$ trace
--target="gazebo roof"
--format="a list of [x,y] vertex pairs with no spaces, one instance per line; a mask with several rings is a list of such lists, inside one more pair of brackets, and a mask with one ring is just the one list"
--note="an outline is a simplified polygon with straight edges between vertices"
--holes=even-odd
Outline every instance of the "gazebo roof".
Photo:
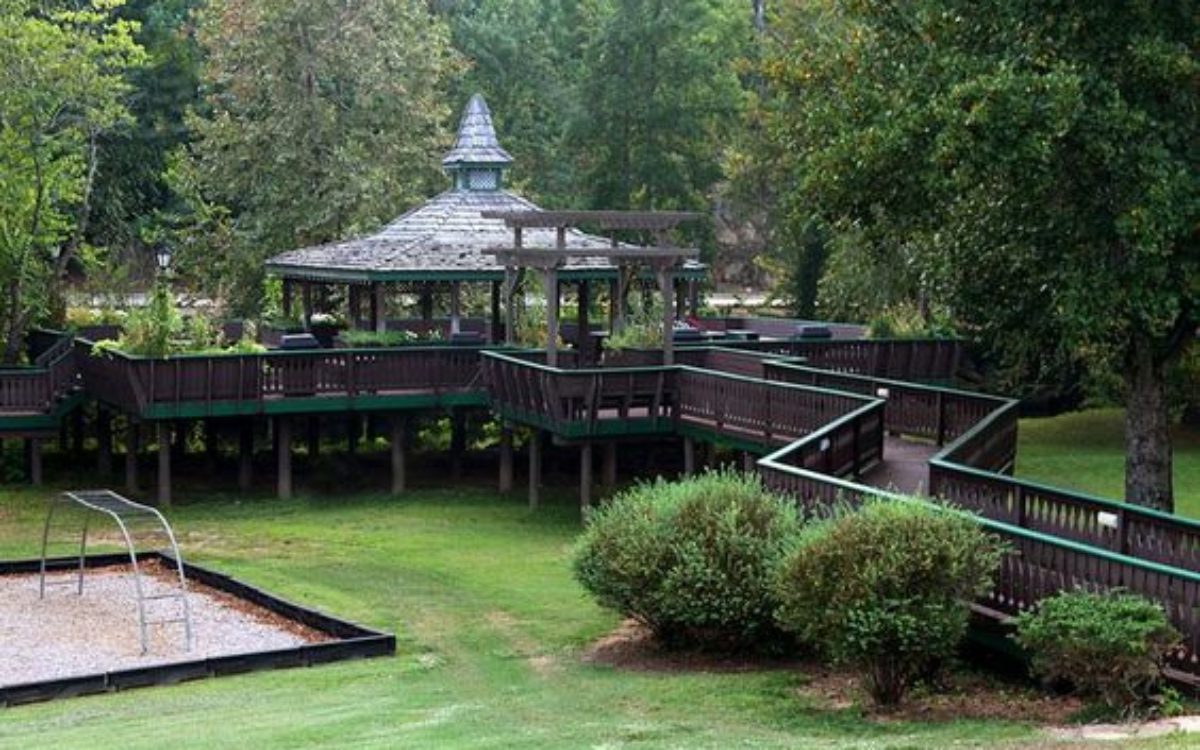
[[[461,181],[449,190],[412,209],[374,233],[366,236],[282,253],[267,260],[267,271],[281,277],[314,281],[353,282],[394,281],[503,280],[505,268],[500,260],[484,251],[511,245],[512,231],[502,218],[484,217],[485,211],[491,215],[538,210],[532,202],[499,188],[498,178],[490,187],[471,187],[471,181]],[[499,145],[486,103],[478,93],[471,98],[463,114],[455,146],[442,161],[448,172],[476,169],[499,171],[510,164],[512,158]],[[567,260],[561,278],[616,278],[617,265],[604,257],[577,256]],[[612,240],[570,229],[566,237],[573,248],[610,249]],[[525,231],[531,245],[554,245],[556,228],[533,228]],[[706,267],[695,261],[686,261],[681,272],[688,277],[702,277]]]

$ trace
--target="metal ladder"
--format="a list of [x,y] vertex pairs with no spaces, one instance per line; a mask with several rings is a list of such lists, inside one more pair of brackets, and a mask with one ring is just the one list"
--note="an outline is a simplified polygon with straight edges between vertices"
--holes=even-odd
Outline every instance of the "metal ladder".
[[[183,623],[185,650],[190,651],[193,644],[191,612],[182,560],[174,534],[169,524],[157,509],[127,499],[109,490],[68,491],[50,499],[42,537],[39,589],[39,597],[44,600],[47,587],[59,585],[74,585],[77,595],[82,596],[89,526],[92,516],[98,513],[111,518],[120,530],[129,556],[137,602],[141,650],[143,655],[149,651],[148,626]],[[46,581],[47,552],[52,524],[56,511],[65,507],[84,509],[76,580]],[[138,560],[138,542],[145,549],[169,549],[176,568],[177,590],[160,594],[147,594]],[[178,617],[148,619],[148,602],[176,601],[182,614]]]

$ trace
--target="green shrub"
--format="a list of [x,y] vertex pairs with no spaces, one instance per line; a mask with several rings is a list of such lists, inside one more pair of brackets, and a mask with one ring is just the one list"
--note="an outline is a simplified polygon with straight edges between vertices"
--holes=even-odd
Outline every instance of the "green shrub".
[[730,472],[711,472],[679,482],[658,481],[633,487],[593,514],[574,557],[575,577],[604,605],[645,624],[667,645],[713,648],[740,648],[776,644],[779,634],[772,617],[771,573],[800,524],[794,506],[765,490],[757,478]]
[[777,618],[781,626],[835,662],[862,670],[871,697],[882,706],[898,703],[913,680],[952,657],[967,628],[970,601],[989,590],[1002,553],[999,543],[984,533],[970,517],[916,502],[875,502],[807,529],[780,567],[776,578]]
[[1169,624],[1160,606],[1140,596],[1116,593],[1097,594],[1080,591],[1059,594],[1041,601],[1035,611],[1022,614],[1017,618],[1015,640],[1030,654],[1032,670],[1045,681],[1068,681],[1084,696],[1099,698],[1109,708],[1130,712],[1149,705],[1161,683],[1163,659],[1167,651],[1179,641],[1179,635]]
[[414,331],[386,331],[380,332],[364,330],[346,330],[339,333],[339,339],[348,346],[354,348],[393,347],[420,343],[423,339]]

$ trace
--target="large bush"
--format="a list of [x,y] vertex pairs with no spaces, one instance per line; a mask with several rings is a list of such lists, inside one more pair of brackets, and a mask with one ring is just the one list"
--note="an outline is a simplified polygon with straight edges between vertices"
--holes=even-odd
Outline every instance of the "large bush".
[[646,624],[662,642],[672,645],[730,648],[765,645],[780,635],[771,617],[776,604],[771,595],[771,574],[800,525],[794,506],[765,490],[756,478],[731,472],[711,472],[679,482],[644,483],[620,495],[592,516],[576,552],[574,566],[576,577],[603,605]]
[[877,502],[807,529],[782,564],[776,580],[779,623],[832,660],[862,670],[872,698],[883,705],[898,703],[913,680],[951,657],[967,629],[970,601],[989,590],[1003,550],[997,541],[983,533],[971,517],[915,502]]
[[1041,601],[1036,611],[1022,614],[1017,619],[1016,641],[1030,653],[1032,670],[1046,681],[1068,681],[1083,695],[1098,698],[1111,708],[1126,711],[1145,705],[1160,685],[1164,655],[1179,639],[1160,606],[1139,596],[1118,593],[1098,594],[1079,591],[1059,594]]

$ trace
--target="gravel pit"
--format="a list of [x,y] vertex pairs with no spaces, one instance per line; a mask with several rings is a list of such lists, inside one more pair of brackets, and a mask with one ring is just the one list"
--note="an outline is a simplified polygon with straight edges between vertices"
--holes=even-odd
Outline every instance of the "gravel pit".
[[[83,596],[77,595],[74,585],[48,585],[45,599],[39,599],[39,576],[35,574],[0,575],[0,687],[180,662],[290,648],[333,640],[329,635],[284,618],[268,610],[218,590],[188,581],[193,633],[192,649],[186,650],[182,623],[148,625],[149,647],[147,654],[141,654],[136,596],[129,566],[112,566],[85,571]],[[170,570],[155,562],[143,566],[143,585],[148,596],[175,592]],[[177,618],[181,613],[178,600],[147,601],[148,621]],[[47,583],[76,580],[74,571],[47,574]]]

